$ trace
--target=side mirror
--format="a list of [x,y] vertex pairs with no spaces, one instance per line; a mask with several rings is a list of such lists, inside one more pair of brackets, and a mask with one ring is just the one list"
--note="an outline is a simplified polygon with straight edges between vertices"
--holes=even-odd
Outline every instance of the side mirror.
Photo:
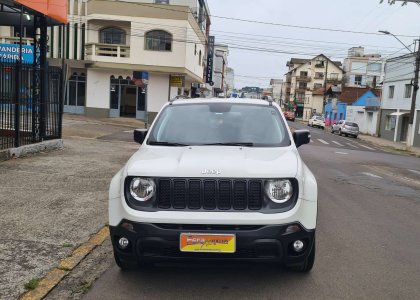
[[142,144],[144,141],[148,132],[148,129],[135,129],[133,133],[134,135],[134,141],[140,144]]
[[307,130],[296,130],[293,134],[293,138],[296,145],[296,147],[300,147],[301,145],[308,144],[310,141],[311,136],[309,131]]

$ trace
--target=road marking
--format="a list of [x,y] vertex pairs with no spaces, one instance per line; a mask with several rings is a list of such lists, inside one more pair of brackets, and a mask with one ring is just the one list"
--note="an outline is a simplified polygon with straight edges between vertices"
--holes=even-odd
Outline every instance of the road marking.
[[340,143],[335,141],[331,141],[334,143],[338,145],[339,146],[344,147],[342,146],[345,146]]
[[420,171],[409,169],[407,170],[413,173],[418,174],[420,175]]
[[128,130],[126,131],[122,131],[125,133],[133,133],[133,130]]
[[316,139],[319,141],[324,144],[328,145],[329,143],[322,139]]
[[347,145],[352,146],[350,147],[359,148],[357,146],[350,143],[347,143]]
[[310,143],[314,143],[314,142],[311,138]]
[[382,179],[384,178],[382,177],[371,173],[365,172],[361,172],[361,174],[375,178]]
[[358,145],[367,149],[375,151],[377,149],[371,148],[371,147],[360,144],[358,144]]
[[348,153],[342,152],[335,152],[336,154],[347,155],[348,155]]
[[89,240],[74,250],[71,255],[61,260],[58,267],[55,268],[48,272],[41,280],[36,288],[32,290],[26,292],[19,297],[19,300],[40,300],[44,298],[52,289],[60,283],[62,279],[66,276],[93,250],[97,247],[101,245],[109,236],[109,228],[106,226],[90,237]]

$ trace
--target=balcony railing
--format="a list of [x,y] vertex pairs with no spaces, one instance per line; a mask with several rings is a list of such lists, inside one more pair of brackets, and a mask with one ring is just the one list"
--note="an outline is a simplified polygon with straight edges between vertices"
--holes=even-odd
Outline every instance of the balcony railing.
[[[0,36],[0,43],[3,44],[19,44],[20,42],[20,38],[18,37]],[[31,38],[23,37],[22,40],[24,45],[32,45],[33,43],[33,38]]]
[[342,80],[337,78],[328,78],[327,81],[327,83],[336,84],[341,84],[342,82]]
[[297,76],[296,79],[297,81],[306,82],[310,82],[311,80],[311,78],[307,76]]
[[93,43],[88,43],[90,44],[86,44],[86,55],[90,56],[90,59],[95,60],[95,57],[99,56],[102,57],[110,57],[125,58],[129,58],[130,56],[130,46],[122,45],[109,44]]
[[324,74],[315,74],[314,78],[315,76],[315,79],[324,79]]

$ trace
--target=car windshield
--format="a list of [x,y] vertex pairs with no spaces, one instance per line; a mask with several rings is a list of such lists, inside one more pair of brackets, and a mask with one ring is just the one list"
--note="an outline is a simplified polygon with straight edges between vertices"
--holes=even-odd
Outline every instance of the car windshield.
[[260,147],[283,147],[291,144],[286,127],[276,107],[264,105],[229,103],[202,103],[198,104],[180,104],[167,106],[160,115],[153,128],[147,143],[150,145],[170,145],[174,146],[187,145],[226,145],[233,146],[238,145]]

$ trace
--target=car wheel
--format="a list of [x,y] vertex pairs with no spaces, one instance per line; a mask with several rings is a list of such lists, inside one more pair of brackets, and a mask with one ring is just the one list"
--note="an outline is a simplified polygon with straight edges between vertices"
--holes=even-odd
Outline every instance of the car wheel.
[[290,120],[293,122],[296,120],[294,119]]
[[322,130],[325,130],[325,127],[321,127]]
[[358,136],[356,135],[354,135],[354,137],[356,140]]
[[335,133],[333,127],[331,129],[331,133],[334,134]]
[[345,137],[348,137],[348,134],[345,134]]
[[315,239],[311,250],[308,256],[302,263],[298,264],[290,265],[286,265],[286,268],[292,271],[305,273],[311,271],[311,270],[313,267],[315,259]]
[[342,136],[342,133],[340,128],[339,131],[339,135]]

